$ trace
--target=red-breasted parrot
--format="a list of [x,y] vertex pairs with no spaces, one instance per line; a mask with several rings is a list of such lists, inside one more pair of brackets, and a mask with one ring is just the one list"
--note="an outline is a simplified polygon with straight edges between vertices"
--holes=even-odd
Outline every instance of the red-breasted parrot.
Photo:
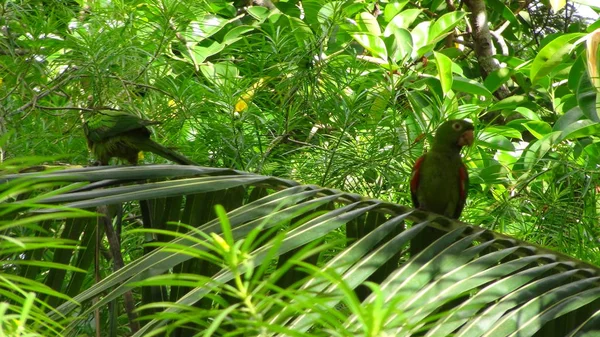
[[[459,219],[466,202],[469,180],[467,170],[461,158],[460,152],[463,146],[470,146],[474,139],[474,127],[470,122],[462,120],[450,120],[445,122],[437,129],[431,149],[416,161],[413,168],[410,183],[411,195],[414,207],[423,210],[436,213],[454,219]],[[437,230],[429,228],[420,234],[428,236],[428,242],[435,241],[441,232],[433,234]]]
[[111,158],[115,157],[126,160],[133,165],[137,164],[140,151],[150,151],[164,158],[183,165],[197,165],[196,163],[185,157],[157,143],[150,139],[151,132],[146,126],[158,124],[158,122],[143,119],[126,112],[110,110],[99,110],[93,112],[88,121],[84,121],[83,127],[88,146],[98,161],[100,165],[108,165]]

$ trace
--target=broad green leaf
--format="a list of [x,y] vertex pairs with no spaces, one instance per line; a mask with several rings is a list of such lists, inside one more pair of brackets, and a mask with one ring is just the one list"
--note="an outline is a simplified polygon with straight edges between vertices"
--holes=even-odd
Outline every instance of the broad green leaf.
[[453,81],[452,68],[452,60],[445,55],[440,53],[434,52],[435,57],[438,70],[438,75],[441,83],[444,96],[451,90]]
[[531,120],[541,120],[540,116],[535,112],[532,110],[525,107],[517,107],[515,110],[523,116]]
[[487,0],[486,3],[497,12],[500,13],[503,18],[507,20],[515,27],[519,27],[520,25],[518,20],[511,9],[507,7],[504,3],[499,0]]
[[478,145],[486,147],[497,150],[513,151],[515,150],[514,146],[510,140],[504,136],[492,133],[485,131],[485,130],[478,135]]
[[188,27],[185,32],[184,35],[187,41],[192,42],[198,43],[204,40],[218,32],[226,25],[229,21],[222,18],[218,16],[211,14],[207,14],[199,21],[194,21],[190,22]]
[[437,20],[435,22],[430,28],[428,40],[429,43],[434,43],[438,42],[442,39],[455,27],[459,24],[462,19],[466,16],[466,12],[453,11],[455,12],[450,12],[443,15]]
[[539,121],[531,121],[521,124],[524,126],[529,130],[532,135],[538,139],[540,139],[551,132],[552,132],[552,128],[548,123],[541,121],[537,120]]
[[384,19],[386,22],[390,22],[397,14],[401,12],[404,7],[408,4],[408,0],[404,0],[402,1],[397,1],[388,3],[385,7],[384,12]]
[[292,17],[288,17],[290,26],[298,43],[300,47],[304,46],[311,41],[314,41],[314,35],[312,31],[308,25],[303,21],[297,18]]
[[352,33],[352,37],[358,42],[374,56],[386,61],[387,61],[387,52],[386,47],[384,41],[380,37],[367,33]]
[[595,122],[590,120],[579,120],[567,126],[562,132],[560,140],[567,140],[580,138],[595,135],[600,135],[600,123]]
[[376,18],[370,13],[366,12],[362,12],[356,16],[356,22],[359,29],[359,32],[364,33],[369,33],[373,35],[378,36],[382,33]]
[[536,141],[529,147],[524,151],[522,156],[523,160],[523,169],[526,171],[530,170],[534,167],[536,167],[539,161],[544,158],[554,145],[560,142],[561,132],[555,131],[551,133]]
[[251,6],[247,8],[247,13],[254,18],[260,22],[262,22],[266,20],[269,16],[270,12],[268,8],[260,6]]
[[557,67],[572,50],[574,46],[572,42],[580,38],[586,34],[582,33],[573,33],[559,36],[543,47],[541,51],[536,56],[530,68],[530,77],[533,83],[535,83],[542,77],[547,75]]
[[412,38],[414,44],[413,48],[413,52],[412,56],[414,60],[422,56],[423,56],[424,52],[420,49],[427,45],[428,38],[429,34],[429,28],[432,22],[428,21],[423,21],[418,24],[411,32]]
[[582,111],[579,107],[576,107],[568,111],[555,122],[553,129],[555,131],[563,131],[570,125],[574,123],[583,117],[584,115]]
[[598,113],[599,106],[597,104],[598,99],[597,95],[598,91],[592,84],[586,72],[582,73],[576,94],[578,104],[582,111],[585,116],[591,120],[596,122],[600,122],[600,117]]
[[477,175],[480,181],[479,184],[503,184],[507,182],[508,170],[496,160],[492,159],[486,166],[480,169],[477,173]]
[[[409,31],[405,29],[396,27],[392,25],[388,25],[384,33],[387,50],[393,62],[397,63],[408,59],[412,53],[412,49],[413,45],[412,37]],[[392,35],[385,35],[390,34]]]
[[489,111],[494,111],[511,109],[516,109],[520,105],[526,102],[528,102],[528,98],[526,96],[520,95],[516,95],[514,96],[510,96],[492,105],[488,110]]
[[576,92],[580,84],[581,77],[583,76],[586,71],[584,58],[583,56],[579,56],[572,66],[569,73],[568,82],[568,87],[572,92]]
[[306,0],[302,2],[302,6],[304,13],[304,21],[308,24],[312,26],[313,28],[323,22],[325,18],[320,17],[323,15],[324,17],[328,12],[324,11],[323,13],[320,11],[325,10],[326,6],[330,4],[322,5],[319,0]]
[[423,10],[417,9],[408,9],[403,11],[395,16],[388,24],[385,29],[391,25],[399,28],[408,29],[422,11]]
[[227,81],[231,81],[238,77],[239,72],[236,66],[231,62],[222,62],[214,64],[209,62],[200,66],[201,71],[205,77],[215,83],[221,84]]
[[492,98],[492,93],[480,83],[463,77],[454,76],[452,86],[453,91],[459,91],[479,96],[484,96],[487,98]]
[[508,126],[489,126],[484,129],[484,131],[490,134],[496,135],[500,135],[505,137],[512,138],[521,139],[521,133],[516,129],[512,127]]
[[498,89],[505,83],[508,81],[514,72],[514,70],[504,67],[506,68],[499,68],[490,73],[484,80],[484,85],[490,92],[494,92]]
[[207,58],[220,52],[225,48],[225,45],[214,41],[206,40],[201,43],[193,47],[192,50],[193,55],[190,57],[194,57],[193,64],[195,65],[203,63]]

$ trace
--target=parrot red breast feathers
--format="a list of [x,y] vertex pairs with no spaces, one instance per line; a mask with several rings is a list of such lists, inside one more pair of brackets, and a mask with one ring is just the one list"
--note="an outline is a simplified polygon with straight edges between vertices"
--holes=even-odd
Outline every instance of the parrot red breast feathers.
[[[460,155],[462,147],[472,145],[474,138],[474,127],[470,122],[463,120],[450,120],[445,122],[437,129],[431,149],[417,160],[413,168],[410,183],[411,195],[414,207],[422,210],[431,212],[455,219],[459,218],[465,205],[468,189],[468,173]],[[430,237],[427,241],[435,241],[436,237]],[[429,236],[436,236],[429,229]]]

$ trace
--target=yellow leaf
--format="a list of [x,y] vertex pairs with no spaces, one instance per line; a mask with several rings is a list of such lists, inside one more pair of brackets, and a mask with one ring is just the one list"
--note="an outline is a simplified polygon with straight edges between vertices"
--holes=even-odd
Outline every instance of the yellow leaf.
[[550,4],[553,11],[556,13],[564,7],[565,7],[566,3],[566,0],[550,0]]
[[230,251],[230,247],[224,239],[220,236],[215,233],[210,233],[211,237],[214,239],[215,243],[221,247],[225,252],[229,252]]
[[596,88],[600,90],[600,73],[599,69],[600,65],[600,59],[598,55],[600,51],[599,49],[600,41],[600,28],[594,31],[587,36],[587,57],[588,67],[587,67],[591,81]]

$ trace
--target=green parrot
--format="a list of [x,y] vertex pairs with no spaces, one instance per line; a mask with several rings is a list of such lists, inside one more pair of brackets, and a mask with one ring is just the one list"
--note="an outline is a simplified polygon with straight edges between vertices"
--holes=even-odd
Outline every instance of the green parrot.
[[185,157],[157,143],[150,139],[151,132],[146,126],[158,124],[158,122],[143,119],[126,112],[111,110],[99,110],[94,112],[90,119],[84,122],[83,127],[88,146],[98,161],[100,165],[108,165],[111,158],[115,157],[123,159],[133,165],[137,164],[140,151],[150,151],[164,158],[183,165],[197,165],[196,163]]
[[[466,167],[462,161],[460,153],[462,147],[472,145],[474,138],[474,127],[470,122],[462,120],[450,120],[445,122],[437,129],[431,149],[417,160],[413,168],[410,183],[411,195],[414,207],[423,210],[436,213],[454,219],[459,218],[465,205],[468,189],[469,180]],[[415,247],[411,247],[411,252],[416,253],[441,236],[445,232],[429,227],[415,238]]]

